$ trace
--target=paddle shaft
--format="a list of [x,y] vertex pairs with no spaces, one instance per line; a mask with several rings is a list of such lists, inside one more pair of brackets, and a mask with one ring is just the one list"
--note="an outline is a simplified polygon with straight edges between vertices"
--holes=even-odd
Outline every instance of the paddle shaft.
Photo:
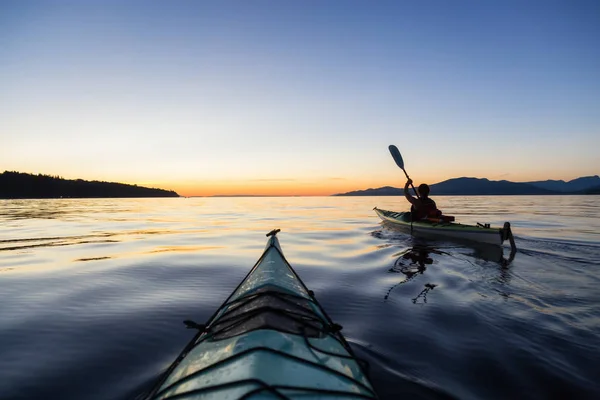
[[[416,189],[412,183],[410,184],[413,189],[413,192],[414,190],[416,196],[420,199],[420,197],[417,190]],[[408,180],[409,178],[410,180],[410,178],[407,173],[404,169],[403,167],[402,169],[405,174]]]

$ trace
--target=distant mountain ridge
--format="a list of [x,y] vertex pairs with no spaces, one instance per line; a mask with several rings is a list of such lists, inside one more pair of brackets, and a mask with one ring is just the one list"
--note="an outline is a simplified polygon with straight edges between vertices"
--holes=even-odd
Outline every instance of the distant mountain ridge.
[[529,183],[517,183],[504,180],[498,181],[491,181],[485,178],[456,178],[430,185],[431,192],[437,195],[544,195],[555,194],[556,192],[533,185]]
[[[567,182],[554,180],[527,182],[513,182],[505,180],[493,181],[486,178],[475,178],[469,177],[453,178],[445,181],[430,185],[432,195],[548,195],[571,194],[600,194],[600,178],[597,174],[593,176],[581,177]],[[337,194],[333,196],[382,196],[403,195],[403,188],[397,188],[389,186],[378,188],[373,188]]]
[[180,197],[176,192],[167,190],[111,182],[76,180],[69,180],[56,176],[30,174],[11,171],[6,171],[0,175],[0,199],[67,198],[123,198],[146,197]]
[[583,191],[595,187],[600,186],[600,178],[597,174],[593,176],[587,176],[574,179],[570,181],[566,182],[562,180],[551,180],[541,181],[525,182],[532,185],[549,190],[557,191],[562,192],[574,192]]

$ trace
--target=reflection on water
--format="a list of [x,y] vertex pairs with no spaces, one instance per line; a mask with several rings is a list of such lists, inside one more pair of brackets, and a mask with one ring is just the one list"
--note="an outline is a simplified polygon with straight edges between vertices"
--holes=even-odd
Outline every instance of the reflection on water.
[[[116,243],[121,241],[127,236],[134,236],[163,235],[176,233],[175,231],[161,230],[134,230],[127,232],[111,233],[111,232],[92,234],[88,235],[55,237],[16,239],[8,239],[0,240],[0,251],[6,251],[21,250],[39,247],[45,247],[64,246],[85,244],[104,243]],[[201,246],[187,247],[181,246],[177,248],[181,251],[188,251],[203,250]],[[165,251],[178,251],[168,248],[155,250],[158,252]],[[114,239],[103,239],[107,237],[111,237]]]
[[110,259],[112,257],[107,257],[108,256],[104,257],[98,257],[86,258],[82,258],[74,260],[76,262],[94,261]]
[[[427,270],[426,266],[433,264],[433,260],[430,256],[430,253],[439,254],[445,254],[442,252],[426,246],[419,245],[393,256],[398,257],[391,268],[389,270],[390,273],[401,273],[405,275],[405,279],[397,283],[389,289],[384,298],[386,301],[393,289],[412,280],[417,275],[422,274]],[[433,289],[437,285],[433,284],[427,283],[424,290],[412,300],[416,304],[417,299],[422,297],[424,302],[426,302],[426,295],[428,291]]]
[[[76,238],[61,238],[60,240],[46,239],[38,239],[34,241],[41,243],[30,244],[16,245],[12,245],[4,246],[0,247],[0,251],[9,251],[30,249],[38,247],[49,247],[64,246],[85,244],[104,243],[115,243],[119,240],[104,239],[92,240],[84,240],[81,236]],[[12,241],[6,240],[1,244],[14,243],[18,243],[23,242],[18,240]],[[26,240],[26,242],[33,242],[30,240]]]
[[217,250],[223,248],[223,246],[162,246],[158,248],[148,252],[151,253],[155,253],[174,252],[178,253],[187,252],[197,252],[211,250]]
[[[508,284],[511,278],[508,268],[515,258],[517,251],[511,248],[508,258],[504,256],[504,248],[497,246],[469,243],[469,247],[459,248],[458,252],[455,247],[450,247],[447,252],[440,248],[427,244],[420,238],[412,238],[413,246],[393,255],[395,259],[394,264],[389,268],[388,273],[399,273],[405,275],[403,279],[391,286],[384,296],[384,300],[387,300],[394,289],[411,281],[417,277],[424,275],[428,267],[435,263],[438,268],[444,268],[455,263],[458,258],[477,267],[477,262],[490,262],[497,264],[498,282]],[[415,304],[419,302],[427,303],[427,294],[439,284],[424,282],[421,291],[411,300]],[[371,234],[375,237],[383,238],[384,236],[381,231],[377,230]],[[501,296],[507,294],[500,292]]]
[[4,203],[0,209],[0,220],[7,220],[48,219],[66,219],[82,215],[82,206],[87,208],[85,215],[91,215],[107,213],[128,213],[140,211],[128,206],[132,203],[122,202],[118,205],[120,199],[110,199],[107,204],[107,199],[40,199],[38,200],[0,200]]
[[[514,260],[518,251],[519,250],[513,249],[507,249],[503,247],[487,245],[483,244],[476,244],[468,246],[473,250],[469,255],[477,259],[494,262],[504,267],[508,267]],[[505,256],[505,253],[508,253],[508,257]]]
[[430,290],[434,289],[437,285],[429,283],[428,283],[424,285],[425,287],[416,297],[412,299],[413,304],[417,304],[419,298],[421,298],[423,302],[423,303],[427,303],[427,294]]

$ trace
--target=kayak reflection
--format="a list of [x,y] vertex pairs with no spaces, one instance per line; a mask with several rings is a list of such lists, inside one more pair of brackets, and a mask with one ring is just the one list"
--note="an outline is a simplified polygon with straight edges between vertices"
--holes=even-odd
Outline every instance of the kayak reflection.
[[467,248],[473,251],[465,254],[480,260],[493,262],[498,264],[502,267],[508,267],[512,263],[515,258],[516,254],[516,249],[511,249],[508,257],[505,257],[504,253],[504,249],[501,247],[500,247],[481,244],[477,245],[472,245]]

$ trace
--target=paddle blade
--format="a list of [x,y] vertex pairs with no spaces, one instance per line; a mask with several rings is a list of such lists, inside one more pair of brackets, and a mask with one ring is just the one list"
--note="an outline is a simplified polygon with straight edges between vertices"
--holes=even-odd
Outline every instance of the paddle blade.
[[398,149],[395,145],[389,145],[389,150],[397,165],[403,170],[404,170],[404,163],[401,155]]

